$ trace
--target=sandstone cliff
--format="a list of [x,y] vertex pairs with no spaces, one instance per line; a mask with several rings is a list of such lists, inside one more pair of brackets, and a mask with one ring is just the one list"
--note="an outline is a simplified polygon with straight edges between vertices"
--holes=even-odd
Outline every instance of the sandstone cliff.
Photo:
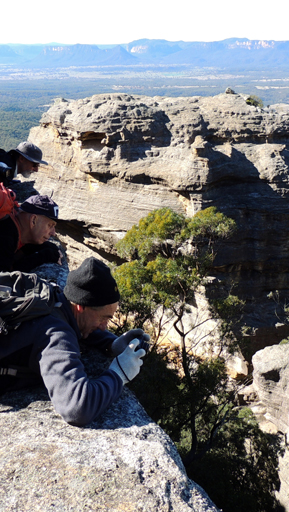
[[[289,334],[282,305],[288,296],[289,211],[288,204],[288,140],[289,112],[281,106],[263,110],[247,104],[243,96],[236,94],[223,94],[213,97],[168,98],[106,94],[75,101],[59,100],[43,116],[39,126],[31,130],[30,139],[43,149],[45,159],[51,164],[37,173],[34,186],[39,193],[51,193],[60,206],[61,218],[68,223],[58,227],[62,233],[61,241],[69,246],[70,267],[76,266],[83,257],[81,250],[94,251],[107,260],[116,259],[114,243],[135,223],[153,209],[166,206],[191,215],[198,210],[214,205],[227,215],[235,219],[239,228],[236,236],[228,242],[218,254],[215,271],[217,287],[224,284],[230,289],[231,281],[238,282],[233,291],[247,301],[244,320],[248,327],[252,351],[277,342]],[[269,293],[278,289],[278,302],[267,297]]]

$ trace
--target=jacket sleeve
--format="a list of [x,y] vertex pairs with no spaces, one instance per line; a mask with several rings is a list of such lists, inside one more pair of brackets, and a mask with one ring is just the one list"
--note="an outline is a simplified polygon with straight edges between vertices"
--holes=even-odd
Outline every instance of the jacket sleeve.
[[19,270],[23,272],[29,272],[39,266],[45,263],[57,263],[60,256],[59,251],[57,247],[54,243],[47,241],[42,244],[38,245],[32,244],[27,244],[17,251],[14,257],[13,270]]
[[122,380],[113,370],[106,370],[98,378],[92,379],[88,378],[81,360],[79,345],[75,332],[69,325],[62,322],[55,322],[53,327],[47,323],[47,317],[41,319],[42,325],[38,327],[38,332],[43,331],[43,323],[46,323],[47,327],[43,336],[38,336],[38,341],[33,345],[35,353],[30,356],[38,361],[40,373],[55,409],[63,418],[68,423],[79,426],[83,426],[94,420],[101,414],[120,396],[123,386]]

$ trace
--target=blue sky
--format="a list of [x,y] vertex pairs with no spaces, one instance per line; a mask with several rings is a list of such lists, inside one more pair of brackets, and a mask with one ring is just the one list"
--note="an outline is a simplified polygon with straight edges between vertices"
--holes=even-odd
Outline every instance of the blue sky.
[[179,0],[173,3],[162,0],[146,0],[140,3],[135,0],[108,0],[104,1],[90,0],[75,3],[71,0],[51,0],[44,2],[33,0],[5,0],[1,6],[1,20],[0,43],[23,43],[23,44],[56,42],[70,44],[80,43],[87,44],[108,44],[127,43],[140,38],[192,41],[217,41],[232,37],[244,37],[249,39],[282,40],[289,40],[289,28],[286,3],[276,0],[270,7],[272,12],[268,13],[264,0],[242,0],[242,2],[230,2],[223,0],[205,0],[198,2]]

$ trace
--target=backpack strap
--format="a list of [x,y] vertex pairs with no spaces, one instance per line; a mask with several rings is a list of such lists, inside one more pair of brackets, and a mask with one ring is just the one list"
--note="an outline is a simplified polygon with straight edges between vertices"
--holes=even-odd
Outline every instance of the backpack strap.
[[15,251],[15,252],[25,245],[22,243],[21,236],[20,226],[18,220],[17,221],[16,211],[14,211],[8,214],[4,217],[1,219],[0,217],[0,221],[8,218],[9,216],[14,223],[17,229],[18,234],[18,238],[17,247]]
[[18,241],[17,248],[15,252],[20,249],[24,245],[21,240],[21,235],[20,226],[16,216],[16,212],[14,211],[10,214],[9,215],[11,219],[12,219],[16,226],[18,233]]

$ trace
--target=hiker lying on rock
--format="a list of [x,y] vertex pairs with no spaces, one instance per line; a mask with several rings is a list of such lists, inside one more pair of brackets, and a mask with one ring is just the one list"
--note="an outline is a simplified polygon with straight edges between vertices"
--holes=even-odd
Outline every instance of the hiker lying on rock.
[[[0,392],[23,387],[31,378],[31,374],[15,370],[15,365],[25,366],[36,375],[41,376],[55,409],[66,422],[79,426],[84,426],[97,418],[113,402],[118,399],[125,384],[133,379],[139,373],[148,344],[144,342],[144,348],[137,348],[141,339],[148,341],[150,337],[140,329],[134,329],[117,338],[115,335],[106,330],[108,322],[115,314],[119,300],[119,291],[108,266],[96,258],[90,257],[83,261],[79,268],[70,272],[63,293],[59,294],[58,300],[51,314],[25,321],[15,330],[9,330],[7,335],[2,335],[0,346]],[[107,354],[115,357],[107,370],[97,378],[88,378],[81,360],[79,343],[81,339],[89,339],[89,344],[101,349]]]
[[42,160],[42,151],[35,145],[28,141],[26,141],[19,144],[16,149],[13,149],[7,152],[0,148],[0,182],[3,182],[7,187],[13,178],[20,174],[26,178],[30,177],[30,174],[38,171],[39,164],[48,165],[46,161]]
[[49,196],[35,195],[30,197],[22,203],[19,209],[15,210],[9,215],[0,220],[0,271],[8,271],[19,270],[25,272],[29,272],[36,267],[44,263],[61,263],[61,255],[56,245],[52,242],[48,241],[50,237],[55,235],[55,228],[58,215],[58,206]]

